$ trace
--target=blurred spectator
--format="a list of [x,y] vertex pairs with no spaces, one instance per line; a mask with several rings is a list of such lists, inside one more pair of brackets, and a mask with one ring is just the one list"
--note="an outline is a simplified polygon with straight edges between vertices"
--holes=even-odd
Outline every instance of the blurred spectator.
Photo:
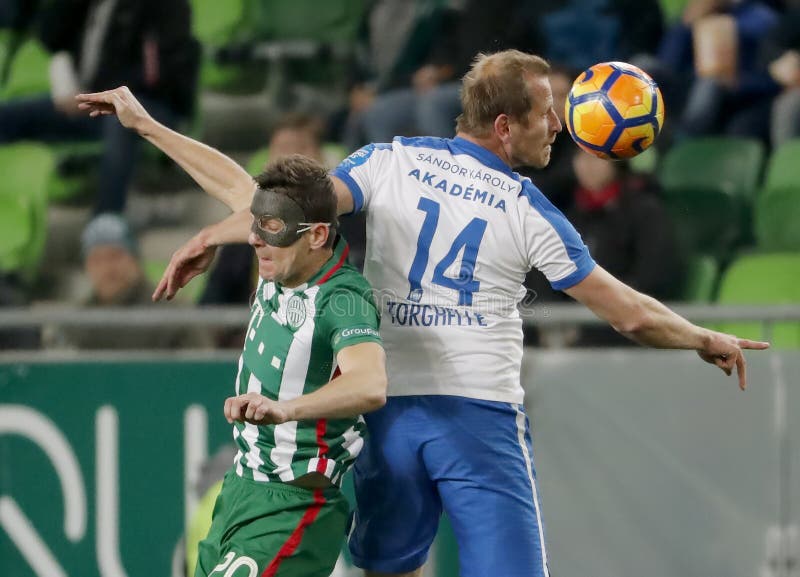
[[[682,283],[683,261],[671,220],[657,193],[657,186],[648,177],[631,174],[626,163],[606,161],[577,149],[573,156],[573,165],[578,184],[574,191],[574,204],[566,214],[581,235],[596,261],[613,275],[637,290],[661,300],[675,298]],[[611,344],[622,345],[631,343],[608,327],[584,327],[576,344],[590,346]]]
[[776,148],[787,140],[800,136],[800,1],[792,0],[774,31],[765,38],[762,48],[762,57],[772,78],[780,87],[781,92],[773,103],[770,126],[771,145]]
[[[522,168],[518,171],[525,176],[530,177],[533,182],[560,211],[565,212],[571,207],[576,181],[573,169],[572,159],[576,146],[565,129],[557,135],[551,147],[550,163],[543,169]],[[562,125],[566,126],[564,117],[566,100],[573,83],[580,71],[557,64],[553,64],[549,75],[555,111]]]
[[115,117],[92,119],[78,112],[74,97],[78,92],[101,91],[125,84],[134,90],[154,116],[171,125],[192,113],[200,48],[191,35],[191,11],[188,0],[51,0],[39,3],[34,26],[43,45],[54,54],[51,60],[51,94],[7,102],[0,105],[0,143],[26,139],[48,141],[101,140],[103,145],[95,213],[123,211],[140,139],[137,135],[121,126]]
[[351,70],[349,105],[341,132],[341,139],[349,150],[354,150],[372,139],[372,125],[366,114],[372,107],[379,95],[410,86],[415,72],[427,59],[435,40],[441,33],[444,10],[438,0],[423,0],[412,2],[401,0],[376,0],[370,7],[364,23],[365,38],[358,65]]
[[[84,230],[81,241],[85,273],[91,286],[91,294],[82,305],[88,307],[116,307],[145,306],[160,307],[165,305],[152,303],[151,296],[155,288],[146,279],[139,259],[138,244],[127,223],[121,216],[111,213],[105,213],[94,218]],[[171,327],[138,329],[133,327],[104,329],[95,327],[85,328],[76,327],[52,330],[47,339],[49,346],[96,350],[101,349],[167,349],[204,347],[207,343],[205,336],[197,331]]]
[[636,55],[655,53],[663,32],[663,16],[658,0],[537,0],[521,3],[521,10],[516,19],[520,21],[530,22],[533,29],[529,31],[529,35],[538,37],[541,44],[540,52],[549,60],[581,71],[598,62],[613,60],[631,61]]
[[[659,50],[659,64],[665,67],[664,75],[654,70],[655,78],[667,86],[666,96],[674,101],[667,104],[668,109],[677,110],[676,101],[681,102],[682,110],[674,138],[691,137],[713,134],[724,134],[768,139],[768,123],[770,104],[778,87],[761,64],[757,55],[759,45],[774,28],[778,21],[778,15],[772,8],[758,0],[690,0],[684,11],[682,21],[676,24],[667,32]],[[689,87],[684,94],[670,96],[685,86]]]
[[[367,142],[387,142],[397,135],[411,136],[421,134],[443,137],[453,137],[455,120],[460,112],[460,79],[478,52],[492,52],[512,47],[535,53],[540,47],[527,22],[514,17],[523,3],[519,0],[498,0],[492,3],[476,0],[467,0],[458,3],[451,3],[446,9],[431,13],[427,26],[431,40],[417,67],[405,78],[396,80],[389,89],[372,94],[370,98],[357,102],[352,111],[356,113],[361,140],[347,142],[348,147],[355,148]],[[381,30],[372,30],[373,34],[380,34]]]
[[[533,2],[518,0],[501,0],[494,2],[464,0],[448,3],[448,8],[437,13],[430,11],[427,26],[431,40],[422,40],[428,51],[416,50],[419,63],[410,75],[397,79],[385,88],[370,92],[359,86],[351,100],[350,132],[345,139],[348,148],[356,148],[366,142],[387,142],[397,135],[411,136],[421,134],[444,137],[453,136],[455,119],[460,112],[459,81],[477,52],[493,52],[508,48],[543,54],[548,59],[578,70],[602,60],[626,60],[636,54],[655,51],[663,26],[658,0],[540,0]],[[377,4],[403,6],[407,12],[414,3],[384,1]],[[384,28],[373,28],[370,37],[383,33]]]

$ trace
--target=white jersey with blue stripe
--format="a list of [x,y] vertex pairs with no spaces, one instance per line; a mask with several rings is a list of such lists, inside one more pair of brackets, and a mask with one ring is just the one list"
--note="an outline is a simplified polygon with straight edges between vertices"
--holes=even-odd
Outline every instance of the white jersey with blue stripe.
[[584,279],[594,269],[594,262],[576,230],[530,180],[514,172],[496,155],[464,138],[396,138],[392,143],[367,145],[344,160],[332,173],[349,185],[356,211],[367,210],[367,246],[364,273],[374,288],[381,313],[381,334],[387,353],[390,396],[443,394],[521,404],[524,394],[519,380],[522,354],[522,324],[517,305],[526,292],[522,285],[526,274],[533,266],[543,272],[555,289],[567,289]]

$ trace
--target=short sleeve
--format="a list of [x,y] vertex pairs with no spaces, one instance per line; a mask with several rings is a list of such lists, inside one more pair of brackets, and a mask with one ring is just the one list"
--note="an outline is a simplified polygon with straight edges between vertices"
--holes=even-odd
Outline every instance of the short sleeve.
[[392,152],[392,145],[388,143],[377,144],[373,143],[365,146],[353,153],[345,159],[332,171],[332,175],[342,180],[348,186],[354,201],[354,213],[368,209],[371,199],[379,188],[376,184],[378,176],[383,172]]
[[366,342],[382,343],[379,331],[380,317],[368,286],[365,281],[363,286],[342,286],[335,288],[325,301],[322,322],[324,334],[329,341],[334,354],[347,347]]
[[525,181],[519,200],[529,266],[542,272],[555,290],[565,290],[577,284],[589,275],[596,265],[580,235],[567,219],[530,181]]

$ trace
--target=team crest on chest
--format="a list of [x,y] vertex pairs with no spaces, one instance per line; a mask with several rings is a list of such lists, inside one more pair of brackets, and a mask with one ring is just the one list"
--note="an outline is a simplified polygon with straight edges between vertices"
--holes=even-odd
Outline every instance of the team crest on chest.
[[305,304],[303,298],[297,295],[292,295],[289,299],[286,305],[286,321],[289,327],[296,330],[305,322],[307,313]]

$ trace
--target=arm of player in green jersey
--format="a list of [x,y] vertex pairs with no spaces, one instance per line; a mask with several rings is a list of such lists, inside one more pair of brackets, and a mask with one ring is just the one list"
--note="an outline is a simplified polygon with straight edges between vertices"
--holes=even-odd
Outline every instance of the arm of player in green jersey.
[[654,299],[637,291],[623,283],[598,265],[584,280],[564,291],[570,296],[588,307],[599,317],[609,322],[613,328],[628,338],[646,346],[661,348],[695,350],[704,361],[717,366],[729,376],[736,368],[740,389],[746,389],[746,365],[743,349],[761,350],[769,347],[769,343],[749,340],[703,328],[693,324]]
[[203,228],[175,252],[152,296],[154,302],[165,298],[170,301],[179,290],[188,284],[190,280],[206,271],[213,261],[217,247],[226,244],[247,242],[252,220],[252,216],[249,209],[243,209],[227,217],[221,221]]
[[275,401],[256,393],[249,393],[226,399],[224,409],[225,417],[229,422],[242,421],[258,425],[277,424],[289,421],[347,418],[375,410],[385,405],[387,382],[384,351],[380,344],[373,342],[365,342],[341,349],[336,357],[341,374],[315,391],[285,402]]
[[122,125],[135,131],[165,153],[187,172],[198,184],[208,194],[224,203],[233,211],[249,207],[255,188],[255,184],[251,176],[237,163],[217,150],[168,128],[154,119],[135,97],[127,87],[123,86],[115,89],[96,93],[76,95],[80,109],[88,112],[91,117],[115,114]]

